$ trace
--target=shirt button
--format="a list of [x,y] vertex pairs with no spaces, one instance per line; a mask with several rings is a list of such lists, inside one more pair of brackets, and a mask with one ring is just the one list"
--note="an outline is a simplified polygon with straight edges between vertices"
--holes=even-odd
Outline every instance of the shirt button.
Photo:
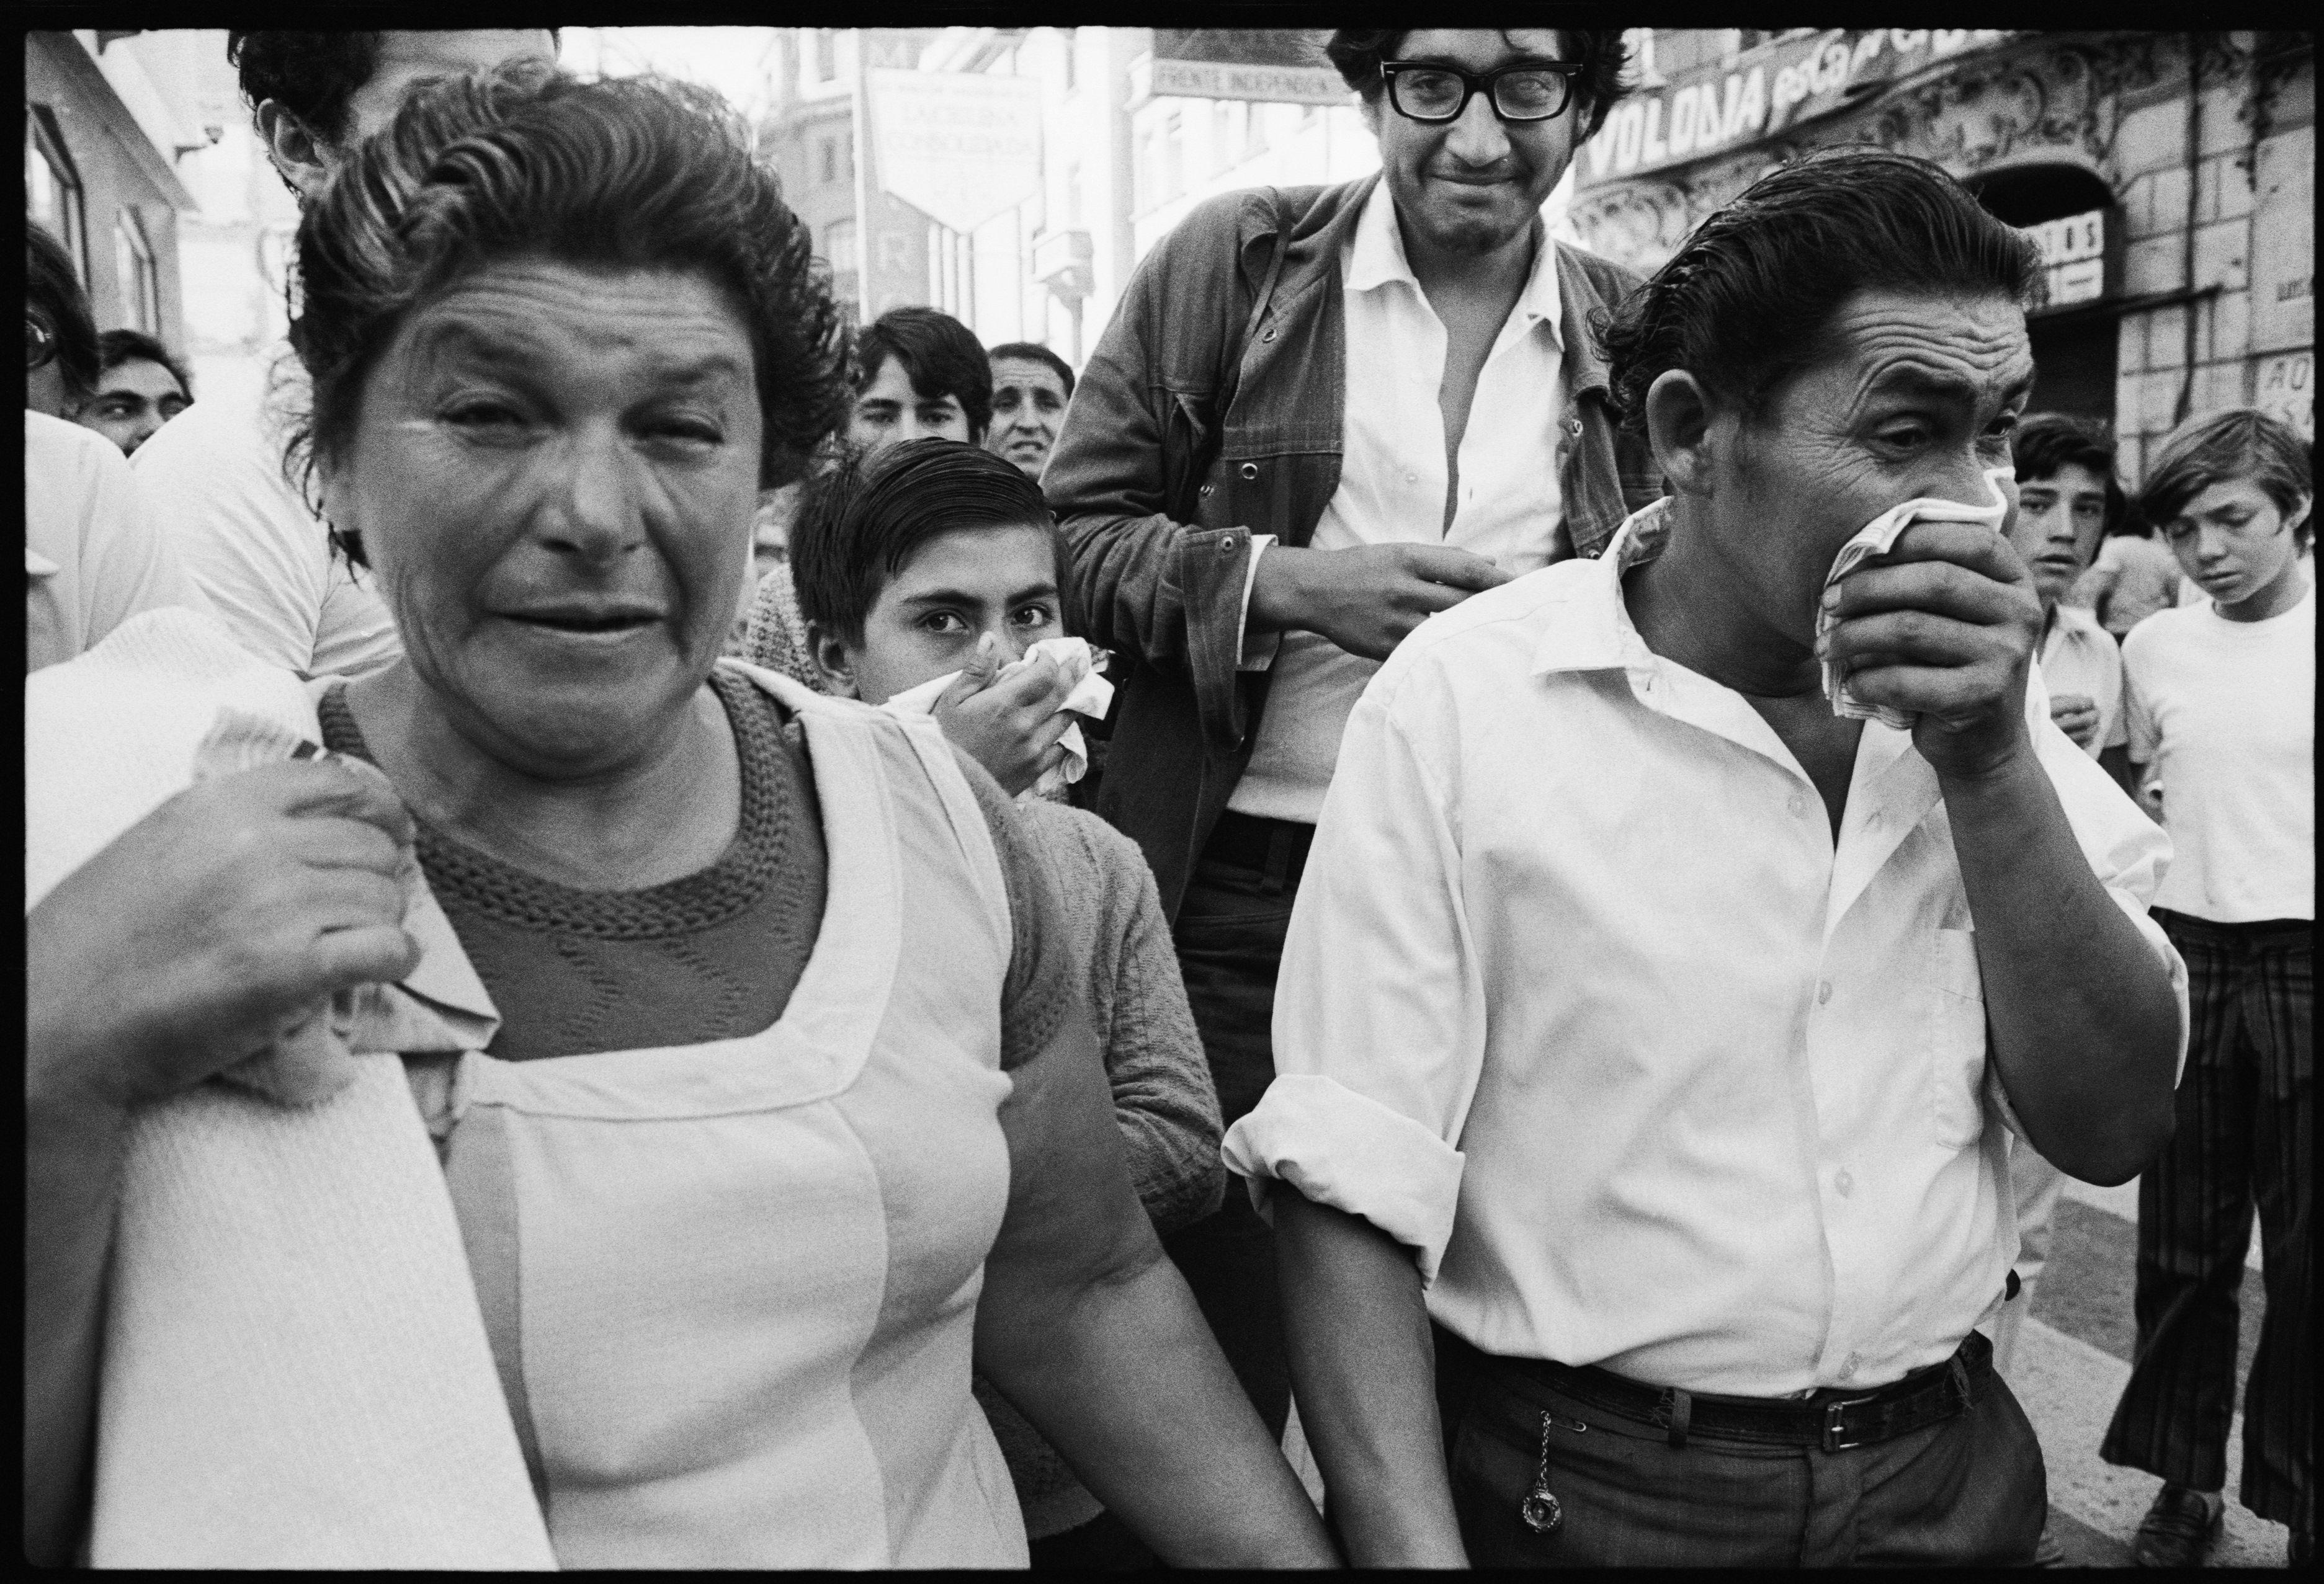
[[1828,1003],[1831,994],[1832,987],[1830,980],[1819,981],[1816,990],[1816,999],[1819,1006]]
[[1844,1169],[1837,1174],[1833,1184],[1838,1192],[1843,1198],[1852,1193],[1853,1183],[1852,1174]]
[[1413,483],[1417,482],[1417,474],[1414,471],[1407,471],[1405,476],[1406,483]]
[[1843,1362],[1840,1373],[1843,1378],[1852,1378],[1857,1372],[1860,1364],[1860,1355],[1852,1351]]
[[1790,797],[1787,806],[1790,813],[1796,817],[1804,817],[1808,811],[1807,798],[1803,795],[1796,792]]

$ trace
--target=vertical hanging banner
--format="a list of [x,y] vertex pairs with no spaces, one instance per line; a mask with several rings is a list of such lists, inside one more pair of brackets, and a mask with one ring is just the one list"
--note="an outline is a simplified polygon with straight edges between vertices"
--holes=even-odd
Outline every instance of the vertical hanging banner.
[[1185,97],[1333,106],[1347,105],[1351,91],[1322,52],[1328,30],[1218,29],[1154,29],[1150,61],[1150,94],[1158,97]]
[[878,188],[955,232],[969,233],[1039,194],[1042,182],[1041,152],[1042,113],[1039,83],[1030,78],[873,68],[866,72],[869,134]]

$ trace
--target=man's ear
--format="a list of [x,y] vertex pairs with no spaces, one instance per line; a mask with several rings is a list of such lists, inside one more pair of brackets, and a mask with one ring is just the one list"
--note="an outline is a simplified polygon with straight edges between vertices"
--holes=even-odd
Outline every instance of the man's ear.
[[855,676],[853,649],[838,636],[820,624],[810,622],[807,634],[809,654],[824,680],[825,691],[836,697],[861,698],[861,690]]
[[312,198],[322,189],[332,167],[323,141],[298,116],[275,100],[263,101],[255,116],[270,159],[282,177],[304,199]]
[[1712,493],[1713,452],[1713,416],[1709,394],[1692,373],[1673,368],[1657,376],[1648,391],[1645,402],[1647,430],[1653,453],[1675,493],[1705,496]]

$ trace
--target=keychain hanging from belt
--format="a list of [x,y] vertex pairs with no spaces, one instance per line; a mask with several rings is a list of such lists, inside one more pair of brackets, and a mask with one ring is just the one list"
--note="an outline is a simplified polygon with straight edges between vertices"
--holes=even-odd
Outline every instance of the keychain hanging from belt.
[[1554,1534],[1562,1527],[1563,1517],[1562,1504],[1549,1487],[1550,1445],[1553,1430],[1563,1429],[1578,1433],[1587,1432],[1588,1425],[1580,1420],[1562,1421],[1548,1412],[1542,1412],[1539,1462],[1532,1488],[1520,1503],[1520,1516],[1528,1527],[1544,1537]]

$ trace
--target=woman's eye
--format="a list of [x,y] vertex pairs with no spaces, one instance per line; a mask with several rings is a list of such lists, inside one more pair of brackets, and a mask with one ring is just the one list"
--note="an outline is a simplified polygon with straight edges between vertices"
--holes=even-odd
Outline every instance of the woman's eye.
[[512,430],[521,426],[524,420],[515,410],[503,403],[490,401],[475,401],[454,405],[443,415],[447,422],[466,429],[485,432]]

